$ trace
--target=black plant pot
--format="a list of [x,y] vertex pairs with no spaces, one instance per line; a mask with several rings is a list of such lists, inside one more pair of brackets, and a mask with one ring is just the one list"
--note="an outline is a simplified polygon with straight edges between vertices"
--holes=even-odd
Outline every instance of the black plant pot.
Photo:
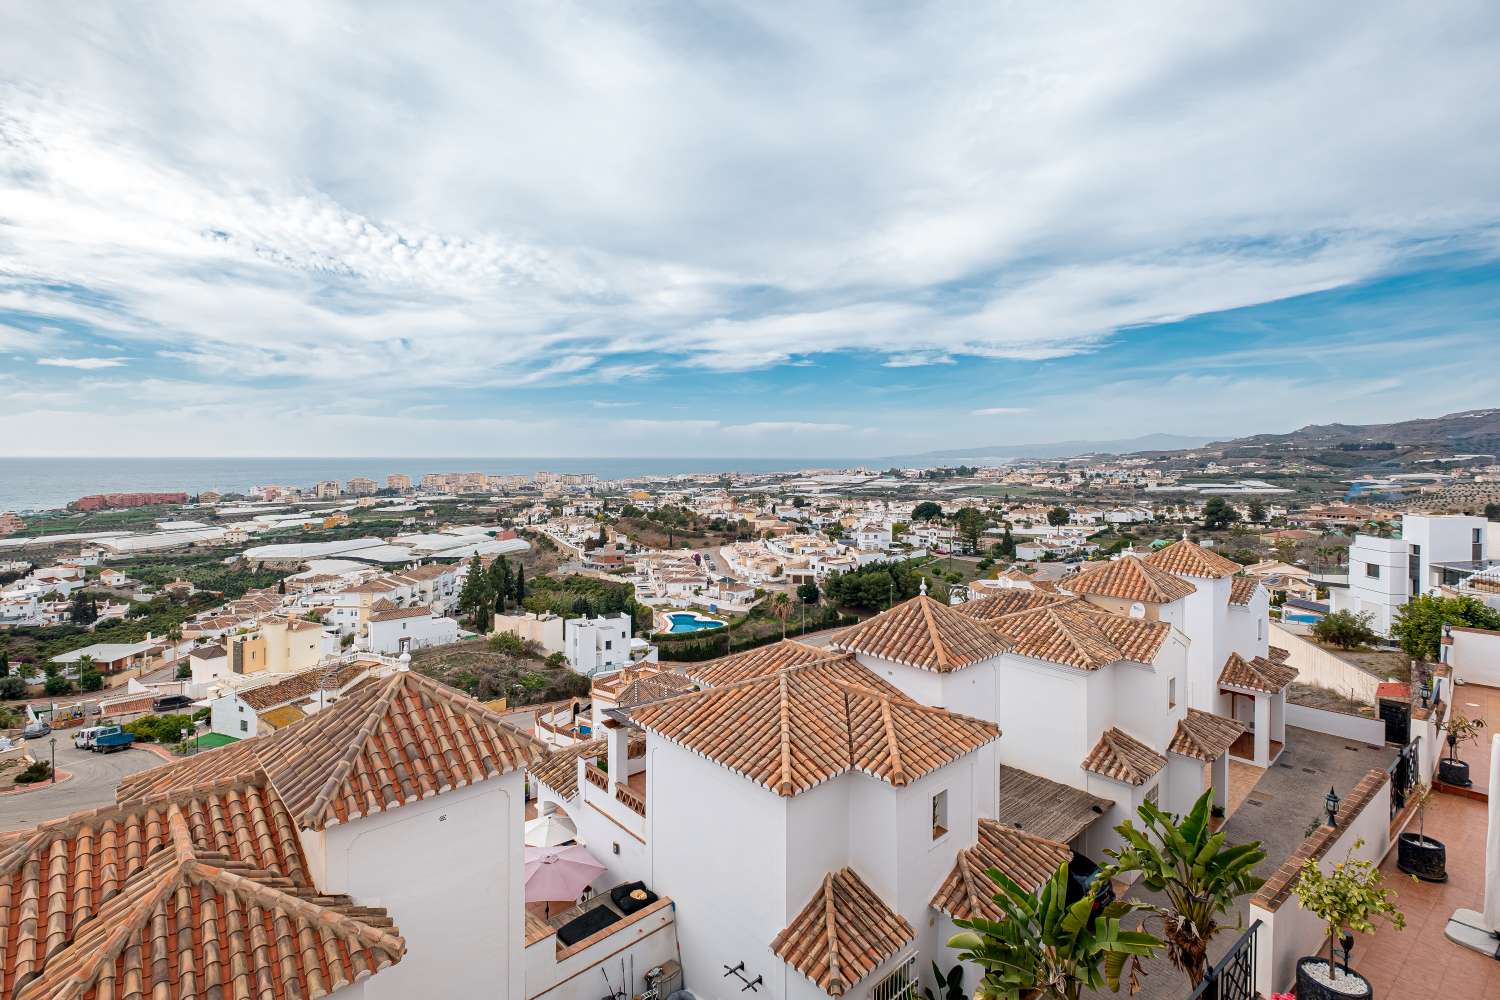
[[1345,965],[1337,965],[1341,985],[1345,985],[1343,977],[1349,977],[1357,981],[1364,991],[1344,992],[1335,990],[1325,983],[1315,978],[1305,970],[1305,966],[1310,963],[1327,964],[1327,959],[1319,956],[1309,956],[1298,959],[1296,974],[1296,1000],[1362,1000],[1373,996],[1373,991],[1368,981]]
[[1439,763],[1439,781],[1452,786],[1467,788],[1473,786],[1469,776],[1469,766],[1465,761],[1449,758],[1442,758]]
[[1446,850],[1443,842],[1416,833],[1406,832],[1398,837],[1398,868],[1403,872],[1428,882],[1443,882],[1447,880],[1446,869]]

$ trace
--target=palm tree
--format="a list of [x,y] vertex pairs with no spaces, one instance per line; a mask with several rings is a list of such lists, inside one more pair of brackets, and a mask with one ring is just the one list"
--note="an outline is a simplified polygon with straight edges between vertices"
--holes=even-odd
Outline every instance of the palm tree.
[[1161,921],[1168,959],[1186,974],[1195,990],[1207,976],[1209,943],[1218,933],[1232,928],[1219,919],[1232,910],[1236,899],[1259,889],[1263,882],[1252,871],[1267,856],[1258,841],[1237,845],[1226,845],[1224,833],[1210,831],[1212,789],[1207,789],[1183,818],[1164,812],[1151,802],[1143,802],[1137,811],[1145,829],[1137,829],[1129,819],[1115,829],[1127,841],[1121,850],[1104,852],[1115,861],[1101,869],[1100,877],[1112,878],[1126,872],[1140,872],[1142,887],[1165,896],[1168,904],[1142,903],[1150,916]]
[[784,593],[778,593],[771,600],[769,609],[772,615],[778,619],[781,625],[782,640],[786,639],[786,628],[787,622],[794,612],[794,607],[788,596]]
[[173,667],[179,658],[179,648],[183,635],[183,630],[180,625],[174,625],[166,631],[166,638],[169,640]]
[[960,951],[959,959],[977,964],[985,973],[974,993],[974,1000],[1020,1000],[1033,994],[1051,1000],[1079,1000],[1084,990],[1119,989],[1121,974],[1130,963],[1132,993],[1141,957],[1152,957],[1163,942],[1147,932],[1122,929],[1120,919],[1143,906],[1128,900],[1114,900],[1093,916],[1094,892],[1070,904],[1066,900],[1071,877],[1064,862],[1036,894],[1029,893],[1003,872],[992,868],[986,873],[999,889],[992,899],[1004,915],[999,922],[977,917],[954,921],[967,931],[954,936],[947,945]]

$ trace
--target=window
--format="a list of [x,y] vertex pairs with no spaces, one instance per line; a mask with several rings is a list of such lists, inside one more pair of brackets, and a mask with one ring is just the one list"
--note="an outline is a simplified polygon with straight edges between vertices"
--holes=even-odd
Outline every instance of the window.
[[1177,700],[1177,678],[1169,678],[1168,697],[1168,709],[1176,708]]
[[869,995],[871,1000],[913,1000],[920,995],[918,991],[918,978],[916,968],[917,955],[913,954],[899,960],[894,969],[872,987]]
[[932,840],[938,840],[948,832],[948,794],[946,789],[932,796]]
[[1377,579],[1380,578],[1380,565],[1373,563],[1365,563],[1365,574],[1367,578]]
[[239,726],[241,732],[248,732],[248,720],[240,720]]

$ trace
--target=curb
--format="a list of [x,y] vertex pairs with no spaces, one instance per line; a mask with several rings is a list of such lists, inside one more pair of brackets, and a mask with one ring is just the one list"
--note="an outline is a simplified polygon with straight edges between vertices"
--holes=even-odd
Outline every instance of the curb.
[[56,773],[57,781],[46,781],[23,785],[16,785],[0,793],[0,797],[23,794],[67,783],[74,777],[74,773],[58,769]]

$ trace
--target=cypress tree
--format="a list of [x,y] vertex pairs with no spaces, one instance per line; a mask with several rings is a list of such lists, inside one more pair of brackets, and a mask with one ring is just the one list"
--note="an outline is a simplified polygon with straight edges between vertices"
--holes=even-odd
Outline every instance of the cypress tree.
[[516,571],[514,582],[514,595],[517,606],[521,605],[525,599],[526,593],[524,573],[524,566],[518,564]]

